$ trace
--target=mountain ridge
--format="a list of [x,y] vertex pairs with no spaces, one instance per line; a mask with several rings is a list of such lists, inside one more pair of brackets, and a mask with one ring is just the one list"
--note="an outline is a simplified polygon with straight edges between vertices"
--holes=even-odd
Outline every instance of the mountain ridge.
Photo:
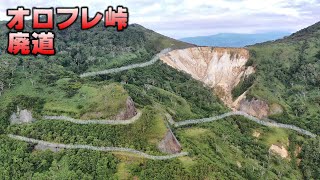
[[234,33],[222,33],[214,35],[204,36],[200,36],[183,38],[179,39],[179,40],[190,43],[195,44],[199,46],[208,46],[229,47],[244,47],[246,46],[264,42],[269,41],[276,40],[280,38],[282,38],[291,34],[292,33],[286,32],[269,32],[265,33],[254,33],[250,34]]
[[[262,126],[243,116],[230,116],[221,121],[210,122],[199,125],[188,125],[184,128],[176,127],[172,129],[184,152],[190,152],[187,156],[165,161],[156,161],[130,156],[124,152],[100,152],[82,149],[78,150],[66,149],[56,152],[38,150],[35,143],[20,142],[9,138],[6,134],[13,134],[24,137],[62,144],[80,144],[86,147],[126,147],[155,155],[164,155],[158,145],[165,138],[168,131],[166,115],[170,115],[176,124],[190,123],[182,120],[191,119],[195,123],[207,121],[209,117],[217,117],[230,111],[212,89],[183,71],[179,71],[159,61],[144,67],[84,78],[78,76],[85,72],[95,72],[103,69],[118,68],[131,64],[144,63],[162,49],[174,47],[182,51],[193,45],[170,39],[138,25],[132,25],[122,32],[117,32],[112,28],[106,28],[99,26],[83,32],[77,27],[72,27],[66,30],[56,32],[57,37],[56,42],[57,54],[53,56],[14,56],[4,53],[0,55],[0,80],[4,87],[0,99],[0,174],[7,179],[93,179],[258,179],[262,177],[268,179],[319,179],[319,163],[313,159],[319,159],[319,138],[310,138],[290,130]],[[255,68],[254,78],[241,76],[229,97],[234,99],[245,93],[249,105],[261,100],[273,111],[270,118],[282,124],[294,124],[298,127],[317,133],[319,129],[318,74],[318,40],[315,36],[312,41],[274,42],[257,46],[246,47],[246,63],[242,62],[240,66],[228,67],[228,71],[223,71],[223,66],[213,66],[212,71],[221,70],[223,75],[238,75],[250,66]],[[106,119],[122,111],[127,95],[131,97],[135,105],[142,113],[138,120],[133,123],[125,125],[95,124],[78,124],[66,121],[41,120],[44,114],[81,117],[85,114],[103,112]],[[29,110],[38,121],[25,124],[11,124],[8,120],[11,114],[18,108]],[[213,56],[222,63],[232,59],[236,62],[240,56],[233,52],[226,53],[221,48],[221,52],[208,57],[200,51],[198,60],[207,58],[208,65]],[[272,151],[275,145],[289,153],[282,157]],[[6,32],[0,32],[0,47],[6,47]],[[190,68],[196,68],[198,62],[191,58]]]

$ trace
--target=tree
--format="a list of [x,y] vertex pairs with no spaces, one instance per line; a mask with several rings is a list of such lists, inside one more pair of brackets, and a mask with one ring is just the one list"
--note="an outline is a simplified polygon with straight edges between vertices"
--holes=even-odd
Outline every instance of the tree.
[[301,154],[302,160],[300,166],[303,172],[304,177],[307,179],[320,179],[320,139],[318,136],[317,138],[311,139],[304,143],[302,147],[302,151]]

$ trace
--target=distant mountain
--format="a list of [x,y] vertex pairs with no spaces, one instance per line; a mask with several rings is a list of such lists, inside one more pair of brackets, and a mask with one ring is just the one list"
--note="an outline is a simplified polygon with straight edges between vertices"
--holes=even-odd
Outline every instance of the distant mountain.
[[201,46],[209,46],[230,47],[243,47],[245,46],[263,42],[270,41],[282,38],[291,34],[292,33],[286,32],[268,32],[270,33],[249,34],[226,33],[216,34],[217,35],[206,36],[190,37],[179,39],[182,41],[194,44]]

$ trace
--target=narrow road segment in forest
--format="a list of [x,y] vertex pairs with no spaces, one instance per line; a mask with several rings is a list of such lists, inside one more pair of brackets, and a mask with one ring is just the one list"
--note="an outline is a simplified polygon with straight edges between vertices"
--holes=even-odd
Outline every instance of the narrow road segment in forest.
[[66,121],[71,122],[77,124],[102,124],[119,125],[124,125],[133,123],[139,119],[141,117],[142,113],[142,112],[138,110],[137,114],[133,117],[131,119],[125,120],[87,120],[75,119],[70,117],[64,116],[43,116],[43,119],[45,120],[49,120]]
[[168,48],[161,51],[161,52],[156,55],[149,61],[142,63],[134,64],[126,66],[124,66],[117,68],[109,69],[101,71],[94,72],[90,72],[84,73],[80,75],[81,78],[95,76],[100,75],[104,75],[108,74],[121,72],[127,70],[144,67],[149,66],[153,64],[159,60],[160,56],[165,54],[171,51],[171,50],[172,49]]
[[140,151],[128,148],[114,147],[99,147],[88,145],[81,145],[65,144],[61,144],[49,142],[21,136],[9,134],[8,137],[9,137],[13,139],[22,141],[30,143],[38,144],[43,146],[52,148],[71,149],[83,149],[99,151],[110,152],[125,152],[138,155],[139,156],[149,159],[156,160],[166,160],[188,155],[188,153],[187,152],[183,152],[175,154],[162,156],[149,155]]

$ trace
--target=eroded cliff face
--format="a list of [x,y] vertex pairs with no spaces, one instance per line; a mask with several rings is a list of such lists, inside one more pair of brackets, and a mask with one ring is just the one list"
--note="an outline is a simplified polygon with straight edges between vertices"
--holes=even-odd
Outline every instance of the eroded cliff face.
[[160,57],[163,62],[176,69],[181,70],[189,74],[194,78],[205,83],[208,86],[214,89],[216,93],[227,106],[231,108],[235,108],[233,102],[232,95],[231,93],[234,87],[240,82],[242,77],[247,76],[255,72],[254,68],[250,66],[246,67],[245,65],[249,58],[249,53],[247,49],[241,48],[224,48],[202,47],[196,47],[185,49],[172,51],[167,54]]
[[129,96],[126,101],[126,105],[125,109],[118,114],[115,119],[118,120],[126,120],[131,118],[135,116],[136,114],[137,116],[137,110],[135,106],[134,102],[130,96]]

